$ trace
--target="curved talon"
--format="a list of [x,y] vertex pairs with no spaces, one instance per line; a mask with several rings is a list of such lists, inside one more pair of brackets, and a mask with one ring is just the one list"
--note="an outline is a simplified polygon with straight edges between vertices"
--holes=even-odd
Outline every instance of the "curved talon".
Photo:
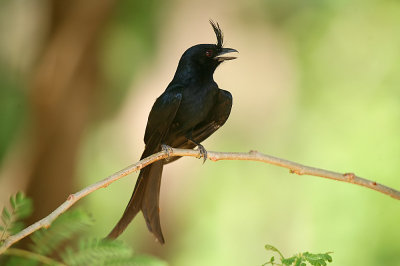
[[198,148],[200,152],[200,156],[199,158],[203,157],[203,164],[204,164],[207,158],[207,151],[204,147],[203,145],[199,144],[198,143]]
[[166,152],[168,157],[170,157],[170,155],[173,151],[172,147],[169,146],[165,144],[161,144],[161,149]]

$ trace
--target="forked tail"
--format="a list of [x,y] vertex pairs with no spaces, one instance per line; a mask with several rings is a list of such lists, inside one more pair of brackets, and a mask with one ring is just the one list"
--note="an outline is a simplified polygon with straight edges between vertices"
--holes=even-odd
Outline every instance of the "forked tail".
[[153,233],[159,242],[163,244],[165,242],[161,229],[159,213],[159,199],[161,179],[163,167],[163,161],[158,161],[142,169],[137,180],[132,196],[120,220],[107,237],[113,239],[117,238],[126,228],[139,211],[142,211],[149,231]]

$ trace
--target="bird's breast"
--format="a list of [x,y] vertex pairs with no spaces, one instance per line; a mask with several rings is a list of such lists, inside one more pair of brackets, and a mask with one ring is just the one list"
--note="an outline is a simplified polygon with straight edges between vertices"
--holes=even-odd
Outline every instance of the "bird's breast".
[[[181,103],[178,110],[175,118],[173,124],[178,124],[181,129],[185,130],[189,130],[197,125],[206,119],[209,115],[213,107],[214,107],[218,91],[218,87],[211,86],[197,89],[195,88],[188,88],[183,90]],[[185,129],[181,128],[185,126]]]

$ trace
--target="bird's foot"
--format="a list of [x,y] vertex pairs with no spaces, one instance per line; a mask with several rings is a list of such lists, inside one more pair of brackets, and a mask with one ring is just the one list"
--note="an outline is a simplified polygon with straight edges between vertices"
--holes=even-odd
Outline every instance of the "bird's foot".
[[203,145],[199,144],[197,144],[198,148],[198,149],[200,152],[199,156],[197,157],[199,158],[203,158],[203,164],[204,164],[207,158],[207,151],[204,147]]
[[165,144],[161,144],[161,147],[162,151],[166,152],[167,156],[170,157],[170,154],[174,152],[173,151],[172,147]]

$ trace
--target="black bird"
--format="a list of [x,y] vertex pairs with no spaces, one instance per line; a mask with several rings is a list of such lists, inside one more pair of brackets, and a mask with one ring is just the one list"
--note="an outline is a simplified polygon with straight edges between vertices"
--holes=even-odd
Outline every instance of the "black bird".
[[[145,147],[141,160],[163,149],[176,148],[190,148],[198,147],[205,161],[208,153],[200,143],[207,138],[226,122],[232,108],[232,95],[227,91],[219,89],[217,84],[213,79],[213,72],[223,61],[237,58],[225,54],[238,51],[233,48],[223,48],[223,34],[218,23],[209,20],[217,38],[217,44],[201,44],[193,46],[185,51],[180,60],[174,77],[164,92],[156,100],[150,112],[144,137]],[[159,213],[159,196],[163,165],[181,158],[179,157],[170,157],[154,163],[142,169],[139,175],[131,198],[120,220],[108,236],[108,238],[117,238],[126,228],[139,211],[143,213],[149,231],[153,233],[160,243],[165,243],[161,228]]]

